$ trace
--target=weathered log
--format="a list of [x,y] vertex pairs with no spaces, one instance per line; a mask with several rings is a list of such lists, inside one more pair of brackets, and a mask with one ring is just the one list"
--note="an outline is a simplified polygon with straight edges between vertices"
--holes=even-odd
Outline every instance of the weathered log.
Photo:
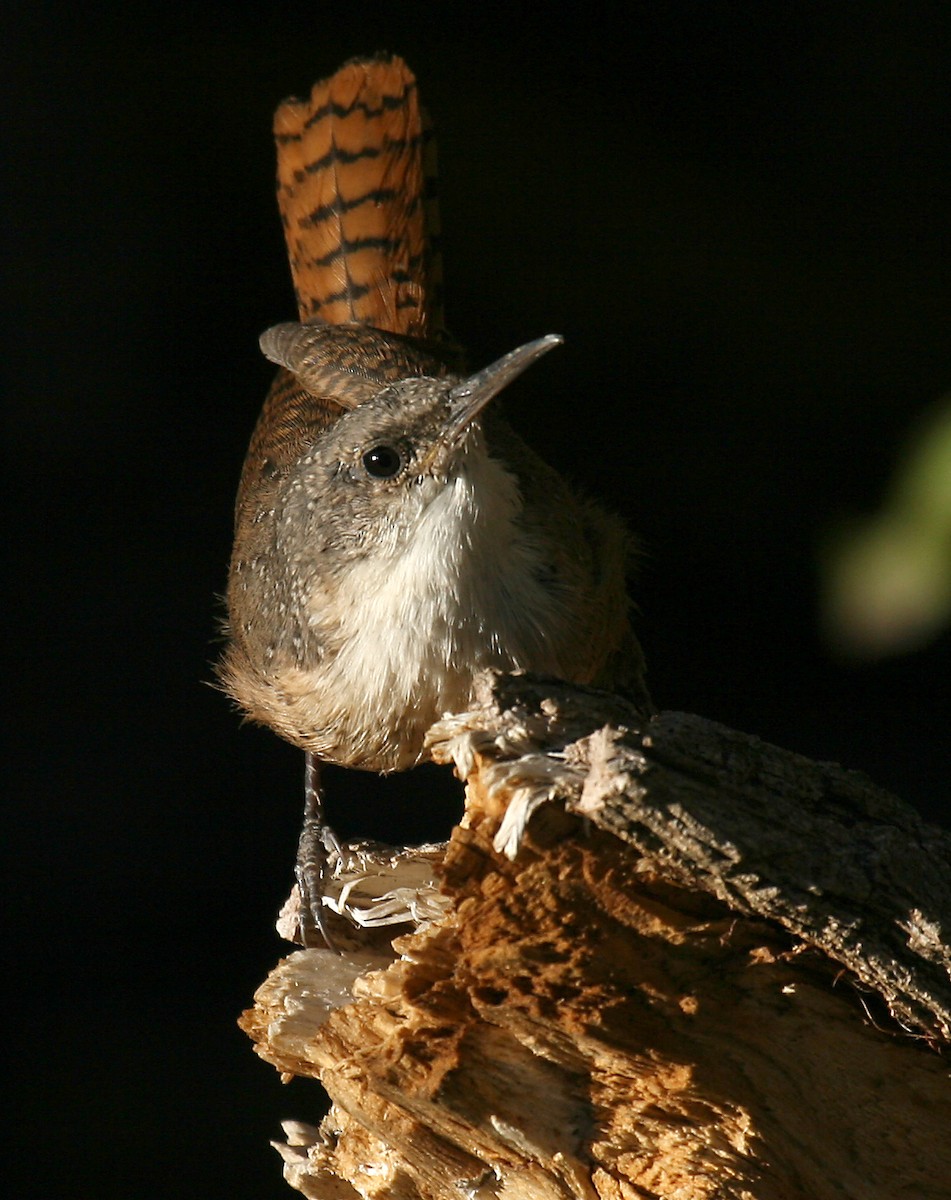
[[476,709],[435,726],[430,741],[435,759],[453,764],[467,783],[466,812],[439,865],[440,894],[424,880],[435,851],[411,856],[412,904],[392,881],[381,887],[373,862],[399,877],[399,859],[367,853],[341,868],[350,893],[338,907],[353,912],[362,871],[365,923],[393,918],[401,904],[419,927],[390,944],[377,927],[373,947],[294,953],[273,972],[242,1021],[260,1054],[283,1072],[320,1078],[333,1103],[319,1129],[289,1122],[283,1152],[287,1180],[311,1197],[628,1197],[805,1200],[951,1197],[951,1083],[941,1051],[951,1039],[951,839],[856,773],[807,760],[694,716],[666,712],[644,726],[619,698],[534,677],[487,678]]

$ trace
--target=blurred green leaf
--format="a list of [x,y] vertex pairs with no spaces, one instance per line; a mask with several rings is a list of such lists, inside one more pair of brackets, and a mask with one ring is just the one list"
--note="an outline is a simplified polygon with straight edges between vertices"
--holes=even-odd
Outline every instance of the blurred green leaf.
[[880,513],[867,520],[853,520],[832,531],[822,553],[822,618],[826,636],[836,649],[855,657],[873,658],[902,653],[925,645],[951,620],[951,397],[946,397],[928,413],[904,450]]

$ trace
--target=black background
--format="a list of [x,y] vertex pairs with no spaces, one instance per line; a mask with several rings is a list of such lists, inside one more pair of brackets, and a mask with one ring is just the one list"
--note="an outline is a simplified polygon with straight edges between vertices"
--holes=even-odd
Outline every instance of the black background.
[[[233,1023],[283,948],[271,926],[289,883],[299,801],[300,756],[269,733],[245,728],[209,682],[239,464],[271,371],[255,347],[259,331],[294,312],[273,190],[272,108],[356,54],[391,49],[409,60],[439,130],[449,321],[478,365],[545,331],[564,333],[567,345],[526,376],[508,402],[509,415],[549,458],[621,512],[642,536],[646,552],[636,589],[655,696],[808,754],[861,768],[938,820],[947,820],[950,635],[906,657],[863,666],[837,661],[818,636],[816,558],[823,535],[841,515],[874,508],[907,428],[951,382],[948,134],[951,10],[946,5],[871,0],[863,5],[712,3],[549,5],[127,4],[20,6],[3,41],[9,296],[4,368],[9,480],[6,531],[14,546],[6,694],[14,787],[8,791],[10,952],[6,1002],[7,1060],[23,1068],[16,1094],[19,1194],[107,1197],[289,1195],[268,1142],[283,1116],[316,1116],[314,1085],[281,1086]],[[331,807],[341,831],[409,840],[446,831],[455,803],[421,801],[430,783],[334,774]]]

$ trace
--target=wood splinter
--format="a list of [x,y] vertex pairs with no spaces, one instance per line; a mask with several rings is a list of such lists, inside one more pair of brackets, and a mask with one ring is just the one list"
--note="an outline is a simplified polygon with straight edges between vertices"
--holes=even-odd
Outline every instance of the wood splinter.
[[[333,1104],[320,1126],[288,1121],[281,1150],[286,1180],[308,1197],[532,1197],[787,1200],[945,1198],[951,1195],[951,1085],[943,1052],[951,1039],[950,838],[856,773],[801,758],[698,717],[667,712],[645,724],[619,697],[538,678],[485,676],[472,712],[440,722],[429,735],[434,758],[452,763],[467,783],[466,814],[442,855],[411,855],[414,886],[432,900],[427,864],[438,865],[439,901],[414,910],[420,926],[395,938],[379,925],[339,955],[315,950],[295,952],[276,968],[241,1021],[260,1055],[285,1074],[319,1078]],[[394,917],[399,858],[379,856],[394,875],[379,883],[369,854],[347,881]]]

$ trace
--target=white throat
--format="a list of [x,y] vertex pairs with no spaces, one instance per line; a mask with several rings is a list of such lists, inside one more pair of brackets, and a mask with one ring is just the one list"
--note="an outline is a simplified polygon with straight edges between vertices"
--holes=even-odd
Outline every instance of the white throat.
[[560,672],[553,648],[544,632],[559,626],[557,603],[543,585],[546,567],[540,548],[517,523],[521,505],[516,479],[486,452],[480,439],[474,440],[448,483],[426,478],[411,531],[350,568],[347,580],[347,609],[334,614],[340,621],[339,649],[321,685],[328,692],[377,713],[382,722],[397,714],[430,722],[447,711],[458,711],[469,702],[473,672],[489,667]]

